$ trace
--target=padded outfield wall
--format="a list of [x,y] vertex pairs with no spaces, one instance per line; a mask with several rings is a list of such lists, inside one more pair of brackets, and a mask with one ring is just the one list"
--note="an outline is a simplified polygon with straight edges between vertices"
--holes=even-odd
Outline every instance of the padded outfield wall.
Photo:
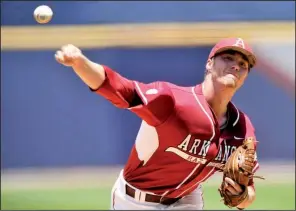
[[[294,31],[291,32],[295,20],[294,2],[231,2],[227,3],[217,2],[192,2],[188,3],[174,2],[152,2],[148,3],[140,2],[119,3],[113,2],[97,2],[81,3],[54,2],[48,3],[54,10],[54,18],[50,24],[43,26],[37,25],[32,18],[32,11],[41,2],[3,2],[1,13],[2,22],[1,31],[1,132],[2,168],[37,166],[46,166],[107,165],[124,164],[127,158],[140,124],[140,119],[128,111],[117,109],[101,97],[90,92],[71,70],[56,63],[54,59],[54,52],[60,45],[70,42],[81,46],[86,55],[95,61],[108,65],[129,78],[148,83],[155,80],[163,80],[186,86],[191,86],[202,81],[205,62],[213,44],[221,37],[230,36],[242,36],[257,43],[269,41],[281,45],[294,44],[290,40]],[[268,77],[270,69],[263,65],[252,71],[245,85],[234,98],[234,103],[249,115],[256,127],[259,143],[258,154],[260,160],[295,160],[295,120],[295,98],[272,77]]]

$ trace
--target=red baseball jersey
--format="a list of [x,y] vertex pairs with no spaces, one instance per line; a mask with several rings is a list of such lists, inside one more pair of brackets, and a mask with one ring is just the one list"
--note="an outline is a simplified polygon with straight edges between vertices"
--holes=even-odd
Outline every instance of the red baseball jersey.
[[[182,87],[166,82],[155,82],[147,84],[125,78],[105,65],[106,79],[100,88],[96,92],[110,101],[111,103],[120,108],[128,109],[137,115],[143,120],[128,160],[124,169],[124,177],[127,182],[138,189],[156,194],[174,198],[183,196],[188,194],[192,191],[201,183],[205,181],[218,170],[218,166],[225,163],[232,152],[240,145],[245,138],[250,136],[255,137],[254,128],[247,115],[237,109],[233,103],[229,103],[227,111],[228,118],[226,126],[222,130],[214,113],[203,95],[202,91],[201,84],[193,87]],[[134,96],[140,97],[142,103],[133,105]],[[254,172],[259,166],[256,158]]]

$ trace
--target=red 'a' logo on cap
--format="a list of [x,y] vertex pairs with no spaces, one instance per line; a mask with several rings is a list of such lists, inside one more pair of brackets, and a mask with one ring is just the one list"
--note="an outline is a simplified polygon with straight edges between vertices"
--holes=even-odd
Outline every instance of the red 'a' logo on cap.
[[239,38],[235,41],[237,42],[232,46],[237,46],[242,48],[245,49],[245,45],[243,39]]

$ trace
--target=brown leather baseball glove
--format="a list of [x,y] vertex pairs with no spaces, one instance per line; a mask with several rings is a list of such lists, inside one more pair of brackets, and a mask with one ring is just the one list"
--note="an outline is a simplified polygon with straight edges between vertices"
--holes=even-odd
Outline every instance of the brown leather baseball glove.
[[[264,179],[263,177],[255,176],[253,174],[254,163],[255,157],[255,141],[253,137],[248,137],[250,138],[245,139],[242,145],[240,146],[232,153],[222,169],[223,171],[223,181],[219,189],[220,194],[225,205],[229,207],[236,207],[245,200],[248,196],[248,191],[247,187],[251,179],[255,177]],[[225,176],[230,178],[237,183],[241,185],[243,192],[239,195],[233,195],[225,190]]]

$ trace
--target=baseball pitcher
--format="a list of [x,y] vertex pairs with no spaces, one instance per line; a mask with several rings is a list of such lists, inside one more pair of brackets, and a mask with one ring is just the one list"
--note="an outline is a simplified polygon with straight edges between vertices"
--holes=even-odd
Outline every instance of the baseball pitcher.
[[242,38],[226,38],[217,43],[213,48],[205,64],[205,75],[202,83],[191,87],[182,87],[171,83],[158,81],[147,84],[125,78],[110,67],[92,62],[75,45],[66,45],[56,52],[55,57],[58,62],[66,66],[72,67],[74,71],[91,90],[105,98],[118,108],[128,109],[143,120],[128,160],[114,185],[111,195],[111,208],[116,210],[141,209],[155,210],[164,209],[203,209],[204,204],[201,184],[218,171],[223,171],[223,178],[217,192],[220,193],[225,205],[242,209],[247,207],[255,200],[255,193],[253,177],[254,173],[259,167],[256,154],[256,140],[254,128],[248,116],[236,107],[231,101],[237,90],[243,85],[251,70],[256,65],[256,58],[250,46]]

